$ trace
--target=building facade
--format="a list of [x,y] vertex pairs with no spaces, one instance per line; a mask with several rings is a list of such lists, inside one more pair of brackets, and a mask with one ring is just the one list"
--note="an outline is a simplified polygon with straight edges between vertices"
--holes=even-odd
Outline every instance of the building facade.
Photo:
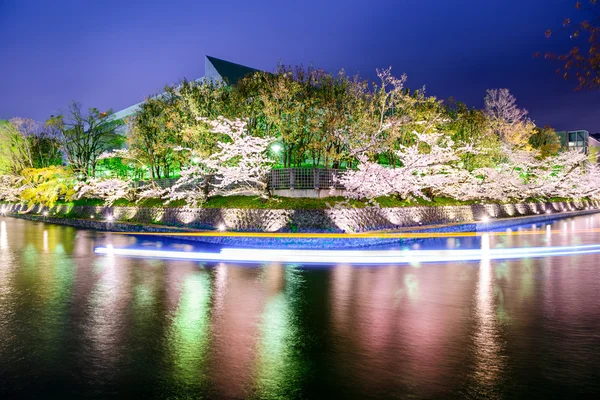
[[588,131],[584,130],[578,130],[576,131],[558,131],[557,134],[559,136],[561,143],[561,148],[565,150],[577,150],[588,154],[589,138],[590,136]]
[[[233,85],[246,76],[260,70],[210,56],[205,56],[205,66],[204,64],[205,75],[194,80],[200,82],[206,80],[210,80],[216,82],[223,82],[228,85]],[[114,113],[112,118],[115,120],[123,120],[139,111],[143,102],[140,102]],[[160,93],[157,97],[162,95]]]

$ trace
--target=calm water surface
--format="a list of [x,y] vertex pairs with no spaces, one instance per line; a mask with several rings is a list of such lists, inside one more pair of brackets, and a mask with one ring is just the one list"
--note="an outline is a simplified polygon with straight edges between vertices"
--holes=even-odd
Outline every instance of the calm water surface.
[[[0,217],[0,398],[43,398],[331,398],[565,398],[600,393],[600,254],[516,260],[371,267],[343,265],[317,266],[264,264],[255,266],[94,256],[93,247],[101,245],[190,249],[192,245],[113,235]],[[539,235],[490,237],[482,239],[447,239],[409,244],[413,247],[463,248],[494,247],[540,246],[600,243],[600,234],[580,231],[600,227],[599,214],[522,229],[538,231]]]

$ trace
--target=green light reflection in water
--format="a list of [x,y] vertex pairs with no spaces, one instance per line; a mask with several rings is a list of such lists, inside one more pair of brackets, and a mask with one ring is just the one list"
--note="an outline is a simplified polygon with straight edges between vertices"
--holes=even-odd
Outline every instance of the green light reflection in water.
[[210,341],[210,303],[212,291],[210,274],[203,270],[186,276],[181,292],[180,302],[168,334],[168,343],[173,361],[173,377],[179,385],[188,386],[205,385],[208,379],[207,368],[207,360]]
[[26,290],[28,294],[28,300],[20,305],[26,307],[30,316],[25,322],[31,326],[24,328],[31,334],[30,350],[36,354],[37,362],[42,366],[51,367],[53,362],[63,351],[68,342],[65,338],[70,335],[68,323],[76,266],[70,254],[68,254],[60,243],[52,242],[50,246],[45,243],[43,251],[39,243],[30,243],[26,245],[21,254],[22,263],[16,271],[16,279],[21,290]]
[[301,291],[304,284],[303,272],[294,265],[285,265],[284,273],[285,288],[271,296],[267,301],[261,320],[260,331],[261,337],[258,345],[256,371],[253,393],[256,398],[291,398],[300,393],[303,379],[308,375],[308,366],[304,361],[302,350],[303,345],[299,317],[296,313],[300,309],[298,302],[302,300],[303,295]]

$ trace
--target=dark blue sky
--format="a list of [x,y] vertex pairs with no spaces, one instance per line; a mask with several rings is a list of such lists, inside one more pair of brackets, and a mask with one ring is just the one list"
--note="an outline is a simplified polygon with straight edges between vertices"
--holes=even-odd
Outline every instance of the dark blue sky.
[[343,68],[350,74],[358,73],[371,79],[375,77],[375,68],[391,66],[396,74],[407,73],[409,87],[416,88],[426,84],[428,94],[443,98],[452,96],[470,105],[480,107],[487,88],[508,87],[516,96],[520,105],[528,109],[538,125],[550,124],[558,129],[586,129],[592,132],[600,131],[600,92],[573,92],[574,82],[563,82],[554,72],[557,65],[531,56],[536,51],[567,51],[570,44],[567,38],[545,39],[543,32],[550,27],[560,27],[564,17],[575,14],[572,0],[433,0],[263,1],[231,0],[227,1],[175,0],[164,1],[0,0],[0,118],[19,116],[42,120],[64,108],[72,99],[102,109],[120,110],[185,77],[193,79],[204,75],[204,54],[267,70],[273,70],[279,61],[289,64],[312,64],[333,72]]

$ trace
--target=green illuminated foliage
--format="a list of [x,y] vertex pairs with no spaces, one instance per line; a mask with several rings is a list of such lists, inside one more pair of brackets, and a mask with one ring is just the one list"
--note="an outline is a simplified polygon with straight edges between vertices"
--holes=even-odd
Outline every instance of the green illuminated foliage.
[[560,147],[560,139],[556,133],[554,129],[549,126],[546,126],[542,128],[536,126],[534,134],[530,137],[529,142],[532,147],[540,152],[540,157],[544,158],[558,154]]
[[28,168],[23,170],[21,174],[23,178],[22,183],[27,187],[20,193],[21,201],[27,203],[31,206],[35,204],[39,204],[51,207],[55,205],[60,199],[69,200],[75,192],[73,188],[75,184],[76,180],[70,170],[63,167],[52,166],[45,168]]

